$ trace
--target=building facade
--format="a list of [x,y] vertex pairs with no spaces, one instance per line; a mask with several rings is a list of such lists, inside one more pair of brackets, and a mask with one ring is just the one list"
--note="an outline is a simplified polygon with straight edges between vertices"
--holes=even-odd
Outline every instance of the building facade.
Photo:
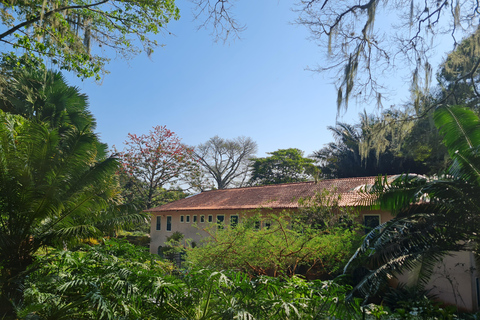
[[362,207],[362,195],[360,191],[375,182],[376,177],[362,177],[358,178],[352,178],[325,180],[317,182],[305,182],[252,187],[229,189],[207,191],[155,208],[146,210],[152,214],[151,227],[151,240],[150,249],[151,253],[157,253],[171,235],[175,232],[179,232],[196,244],[200,244],[203,238],[208,237],[208,226],[213,223],[226,224],[233,224],[245,217],[264,212],[273,213],[285,210],[296,211],[299,207],[298,199],[310,197],[327,189],[332,197],[340,197],[339,206],[357,208],[360,220],[370,227],[374,227],[393,218],[388,211],[373,211]]

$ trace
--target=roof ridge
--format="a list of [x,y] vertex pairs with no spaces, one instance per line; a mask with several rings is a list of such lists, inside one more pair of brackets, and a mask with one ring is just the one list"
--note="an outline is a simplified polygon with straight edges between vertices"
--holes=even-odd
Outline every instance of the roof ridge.
[[[258,188],[262,188],[279,186],[286,185],[307,184],[315,183],[316,184],[323,181],[332,181],[345,180],[366,179],[370,179],[379,177],[377,176],[364,176],[362,177],[353,177],[339,178],[325,179],[321,179],[316,181],[312,180],[313,181],[294,182],[290,182],[275,184],[262,185],[252,186],[248,186],[232,188],[218,189],[213,189],[205,191],[200,192],[205,193],[215,191],[219,191],[238,190],[243,189]],[[392,175],[387,175],[390,176]]]

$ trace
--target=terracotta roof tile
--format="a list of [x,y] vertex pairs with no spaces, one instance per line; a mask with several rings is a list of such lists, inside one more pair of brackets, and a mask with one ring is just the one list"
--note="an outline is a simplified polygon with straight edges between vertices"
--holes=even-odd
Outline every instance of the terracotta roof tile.
[[353,206],[357,205],[360,198],[358,191],[363,186],[373,184],[377,177],[358,177],[352,178],[322,180],[318,182],[307,182],[272,185],[219,190],[215,190],[204,192],[173,202],[154,208],[145,211],[152,212],[178,211],[191,210],[207,210],[238,209],[242,210],[266,207],[279,209],[294,208],[298,207],[297,200],[301,197],[313,196],[316,192],[320,192],[324,189],[332,191],[336,189],[341,196],[340,206]]

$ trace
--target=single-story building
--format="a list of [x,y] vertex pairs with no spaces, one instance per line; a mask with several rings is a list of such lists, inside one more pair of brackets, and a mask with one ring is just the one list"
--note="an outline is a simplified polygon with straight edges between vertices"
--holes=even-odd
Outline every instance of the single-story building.
[[[151,213],[151,233],[150,252],[156,254],[170,235],[177,231],[182,233],[187,238],[199,244],[203,238],[210,236],[202,229],[209,223],[237,223],[243,214],[253,214],[254,210],[269,208],[269,212],[280,212],[286,209],[295,211],[299,209],[298,199],[310,197],[326,189],[332,193],[342,196],[339,205],[345,207],[358,207],[361,202],[362,195],[359,191],[373,184],[378,177],[357,177],[351,178],[324,180],[317,182],[306,182],[217,190],[204,192],[158,207],[146,210]],[[480,303],[480,284],[475,259],[473,253],[467,252],[459,252],[447,257],[438,264],[427,287],[432,289],[431,293],[437,295],[440,301],[457,306],[461,309],[469,311],[478,311]],[[389,212],[359,207],[359,217],[369,228],[385,222],[393,218]],[[417,278],[415,273],[399,275],[399,280],[412,285]],[[396,175],[388,178],[393,180]]]
[[[299,206],[298,200],[302,198],[311,197],[325,189],[341,196],[339,205],[343,207],[357,207],[362,196],[358,191],[368,185],[372,185],[377,177],[359,177],[352,178],[324,180],[317,182],[305,182],[249,187],[207,191],[148,210],[152,214],[150,251],[155,254],[171,234],[177,231],[182,233],[187,238],[197,243],[209,235],[202,228],[208,223],[234,223],[239,220],[241,214],[253,214],[254,209],[269,208],[270,212],[279,212],[283,210],[297,210]],[[364,209],[359,212],[361,220],[372,227],[392,219],[391,213],[384,211],[375,211]]]

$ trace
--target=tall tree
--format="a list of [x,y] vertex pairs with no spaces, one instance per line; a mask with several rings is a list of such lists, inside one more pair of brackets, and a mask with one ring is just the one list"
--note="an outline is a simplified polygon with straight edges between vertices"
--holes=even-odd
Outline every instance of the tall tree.
[[[37,63],[45,59],[57,65],[61,69],[71,71],[82,77],[94,77],[98,79],[109,59],[101,55],[105,48],[110,48],[123,57],[128,58],[143,51],[150,55],[159,43],[150,37],[162,31],[170,20],[179,18],[179,11],[173,0],[131,1],[104,0],[94,1],[69,0],[60,2],[52,0],[35,0],[33,1],[1,1],[0,6],[0,21],[3,26],[0,36],[0,42],[15,49],[21,49]],[[14,58],[16,53],[12,52],[3,57]]]
[[478,252],[478,230],[480,226],[480,216],[478,215],[480,187],[480,120],[471,109],[460,107],[445,107],[435,110],[434,119],[453,162],[446,175],[438,175],[430,179],[420,176],[405,175],[390,183],[381,179],[368,191],[367,200],[373,200],[373,204],[383,209],[389,210],[396,215],[392,220],[376,228],[368,234],[363,244],[352,258],[346,270],[350,270],[355,266],[362,265],[368,260],[368,272],[364,272],[364,277],[357,284],[354,290],[368,296],[372,294],[392,275],[398,272],[409,271],[421,266],[421,279],[427,280],[435,263],[451,251],[460,251],[464,250]]
[[191,171],[195,169],[195,161],[193,155],[193,149],[181,143],[180,138],[172,131],[163,126],[156,126],[149,133],[138,136],[135,134],[129,134],[128,138],[125,142],[125,148],[123,152],[116,152],[122,164],[121,172],[126,176],[127,181],[140,197],[140,206],[145,209],[150,208],[155,204],[154,199],[167,183],[172,184],[178,181]]
[[289,149],[280,149],[276,151],[268,153],[271,156],[260,158],[252,159],[251,163],[252,169],[252,174],[249,183],[253,185],[263,185],[285,183],[307,181],[313,179],[316,175],[316,169],[314,165],[314,160],[303,157],[303,151],[295,148],[291,148]]
[[301,14],[298,22],[306,26],[321,46],[326,49],[326,58],[318,71],[333,70],[338,92],[337,104],[339,109],[348,106],[349,98],[355,96],[365,98],[375,97],[381,103],[385,88],[381,77],[398,68],[409,68],[412,78],[412,83],[416,93],[428,90],[428,86],[433,74],[429,59],[435,46],[434,38],[441,34],[451,36],[455,46],[458,39],[475,31],[478,26],[478,4],[474,1],[464,0],[460,1],[436,0],[385,1],[375,0],[358,1],[354,0],[333,1],[329,0],[301,0],[299,10]]
[[81,130],[88,128],[94,131],[96,123],[93,116],[88,109],[88,99],[86,95],[81,93],[78,88],[69,86],[60,72],[42,69],[26,68],[9,68],[6,74],[7,78],[2,95],[0,95],[0,109],[11,114],[18,114],[26,118],[34,121],[47,123],[52,127],[61,127],[67,125],[72,125]]
[[478,114],[480,114],[480,90],[477,85],[480,79],[480,27],[475,33],[464,39],[458,45],[447,57],[441,67],[437,77],[439,88],[433,95],[438,102],[438,104],[463,105],[472,109]]
[[240,137],[232,139],[224,139],[217,136],[212,137],[206,143],[198,145],[195,149],[195,155],[200,165],[205,171],[209,178],[214,181],[217,189],[225,189],[232,185],[236,187],[241,187],[245,182],[250,170],[248,165],[250,160],[257,151],[257,144],[250,137]]
[[[84,238],[101,235],[119,223],[129,219],[118,205],[120,200],[115,175],[118,168],[118,161],[113,158],[103,158],[99,156],[106,153],[95,134],[90,130],[79,130],[73,126],[60,133],[58,128],[53,128],[46,124],[28,120],[18,115],[7,114],[0,110],[0,308],[0,315],[7,314],[13,310],[10,302],[18,303],[21,298],[22,282],[26,268],[34,261],[34,254],[40,247],[47,246],[63,247],[77,242]],[[134,214],[129,217],[139,221],[145,219],[140,215]]]
[[[363,158],[369,158],[373,150],[377,158],[390,150],[395,150],[401,157],[413,159],[416,164],[414,169],[408,170],[409,172],[434,174],[447,169],[450,161],[446,147],[441,142],[441,138],[434,124],[434,111],[436,107],[444,105],[463,105],[479,113],[478,105],[480,97],[475,83],[478,82],[480,74],[478,68],[480,64],[479,54],[480,42],[480,29],[464,40],[447,56],[437,75],[437,85],[428,94],[414,93],[410,102],[400,107],[391,108],[385,111],[379,116],[364,116],[361,122],[363,131],[366,131],[365,138],[362,144],[361,153]],[[412,91],[418,90],[413,86]]]

